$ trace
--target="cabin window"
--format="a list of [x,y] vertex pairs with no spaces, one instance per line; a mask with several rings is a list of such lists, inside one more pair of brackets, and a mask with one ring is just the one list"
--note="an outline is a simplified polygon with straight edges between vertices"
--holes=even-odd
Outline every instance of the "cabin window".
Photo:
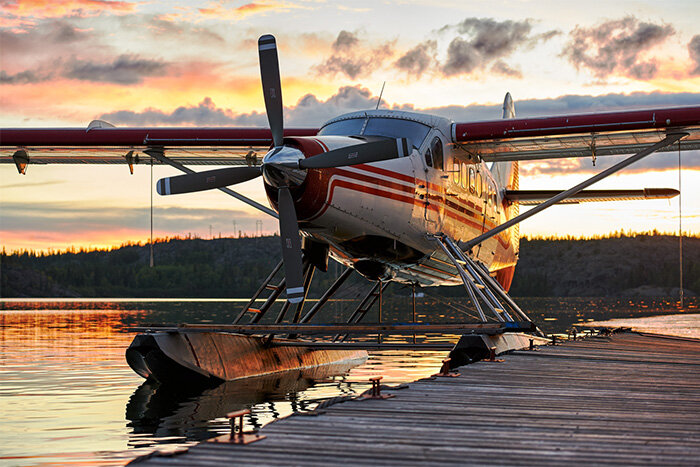
[[325,126],[319,131],[318,135],[360,135],[366,118],[362,117],[363,118],[355,118],[337,121]]
[[440,170],[443,170],[443,148],[442,143],[439,137],[435,137],[432,142],[431,145],[433,159],[433,163],[434,163],[433,167]]
[[475,187],[476,181],[475,172],[472,166],[469,169],[469,189],[471,193],[475,193]]
[[336,121],[325,126],[319,131],[318,135],[362,135],[381,136],[393,138],[407,138],[412,146],[416,148],[420,147],[427,136],[431,128],[428,126],[418,122],[397,118],[375,117],[360,117]]
[[370,117],[362,135],[383,136],[397,138],[407,138],[412,146],[419,149],[430,130],[430,127],[414,121],[394,118]]
[[481,197],[482,195],[482,178],[480,173],[479,172],[476,176],[476,193],[478,197]]
[[464,188],[467,186],[468,182],[467,168],[467,164],[463,163],[461,165],[461,187]]
[[428,148],[425,153],[425,162],[428,167],[433,167],[433,160],[430,148]]
[[458,161],[454,161],[452,167],[453,181],[455,184],[459,185],[460,181],[460,165]]

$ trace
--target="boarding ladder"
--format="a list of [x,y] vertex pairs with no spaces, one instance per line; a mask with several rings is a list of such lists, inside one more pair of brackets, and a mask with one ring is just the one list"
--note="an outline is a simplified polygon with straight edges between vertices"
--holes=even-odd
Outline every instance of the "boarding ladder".
[[438,244],[447,257],[455,266],[463,282],[469,296],[480,318],[483,322],[487,321],[485,310],[491,314],[499,321],[503,323],[514,323],[513,315],[526,321],[531,322],[529,318],[518,306],[496,280],[491,277],[487,268],[484,264],[473,260],[460,249],[453,240],[443,234],[428,236]]
[[[275,285],[272,283],[275,276],[281,269],[284,263],[281,260],[260,286],[251,299],[240,312],[235,319],[233,323],[238,323],[248,313],[252,313],[251,323],[257,323],[260,319],[272,306],[284,290],[286,283],[286,278],[282,278],[280,282]],[[271,292],[263,304],[260,308],[252,308],[256,301],[266,290]]]

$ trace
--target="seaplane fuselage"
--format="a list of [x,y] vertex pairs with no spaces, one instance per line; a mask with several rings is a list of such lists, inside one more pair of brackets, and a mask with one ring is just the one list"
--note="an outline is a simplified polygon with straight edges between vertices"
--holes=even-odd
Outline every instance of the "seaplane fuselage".
[[[502,193],[505,188],[517,188],[518,163],[498,163],[494,171],[465,147],[452,142],[452,121],[441,117],[399,111],[377,110],[345,114],[326,123],[315,137],[285,138],[285,146],[297,148],[306,157],[361,143],[374,138],[406,138],[409,144],[406,156],[380,162],[325,169],[307,169],[290,185],[302,235],[329,244],[331,257],[372,280],[390,280],[424,286],[457,285],[463,282],[430,236],[443,233],[458,242],[467,241],[491,229],[517,214],[518,206],[506,202]],[[472,256],[487,266],[505,288],[509,287],[518,253],[519,238],[516,226],[484,242],[472,252]],[[277,190],[265,181],[270,203],[277,209]]]

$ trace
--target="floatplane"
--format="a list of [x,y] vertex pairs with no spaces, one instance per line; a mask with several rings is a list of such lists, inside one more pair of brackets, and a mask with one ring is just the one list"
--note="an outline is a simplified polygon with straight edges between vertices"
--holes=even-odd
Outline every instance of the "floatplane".
[[[157,192],[164,196],[216,189],[279,219],[282,258],[232,324],[150,327],[137,336],[127,351],[127,361],[138,374],[160,380],[218,381],[329,364],[353,364],[366,358],[368,348],[430,348],[428,343],[357,342],[345,338],[365,334],[455,334],[463,336],[451,347],[455,363],[478,357],[495,348],[499,352],[525,347],[545,336],[508,294],[518,257],[520,222],[555,204],[676,197],[677,190],[658,188],[634,190],[586,190],[591,185],[656,152],[700,149],[700,106],[516,119],[513,99],[506,94],[501,120],[456,123],[440,116],[375,108],[341,115],[316,128],[285,128],[276,38],[264,34],[258,42],[262,86],[269,128],[118,128],[104,121],[94,121],[86,128],[32,129],[2,129],[0,147],[8,152],[22,175],[32,163],[127,163],[132,171],[135,163],[167,164],[185,173],[157,181]],[[390,283],[422,287],[461,285],[478,320],[456,324],[360,322]],[[632,155],[566,191],[519,190],[519,161],[575,157],[593,158],[621,154]],[[310,322],[354,271],[369,280],[368,292],[342,325]],[[329,257],[346,269],[311,308],[303,309],[315,270],[327,271]],[[237,193],[229,187],[260,177],[271,208]],[[274,320],[262,320],[284,292],[287,298]],[[226,168],[194,172],[192,165],[228,165]],[[256,151],[267,151],[260,164],[254,163]],[[336,336],[320,340],[309,340],[307,336]],[[519,206],[535,206],[520,214]]]

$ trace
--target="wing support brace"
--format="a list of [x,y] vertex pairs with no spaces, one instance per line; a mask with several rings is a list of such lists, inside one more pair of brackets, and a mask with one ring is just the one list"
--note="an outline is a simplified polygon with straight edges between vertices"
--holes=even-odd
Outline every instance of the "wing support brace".
[[[220,187],[219,190],[275,218],[279,217],[277,213],[271,209],[249,198],[226,187]],[[164,155],[164,150],[160,148],[149,148],[143,152],[163,163],[167,164],[188,174],[196,173],[195,171],[177,162],[170,159]]]
[[664,139],[590,178],[566,191],[562,192],[543,203],[485,233],[466,242],[460,242],[459,245],[463,251],[469,251],[475,246],[509,228],[553,205],[567,198],[572,196],[593,184],[599,181],[658,150],[674,143],[689,134],[679,131],[678,133],[668,133]]

